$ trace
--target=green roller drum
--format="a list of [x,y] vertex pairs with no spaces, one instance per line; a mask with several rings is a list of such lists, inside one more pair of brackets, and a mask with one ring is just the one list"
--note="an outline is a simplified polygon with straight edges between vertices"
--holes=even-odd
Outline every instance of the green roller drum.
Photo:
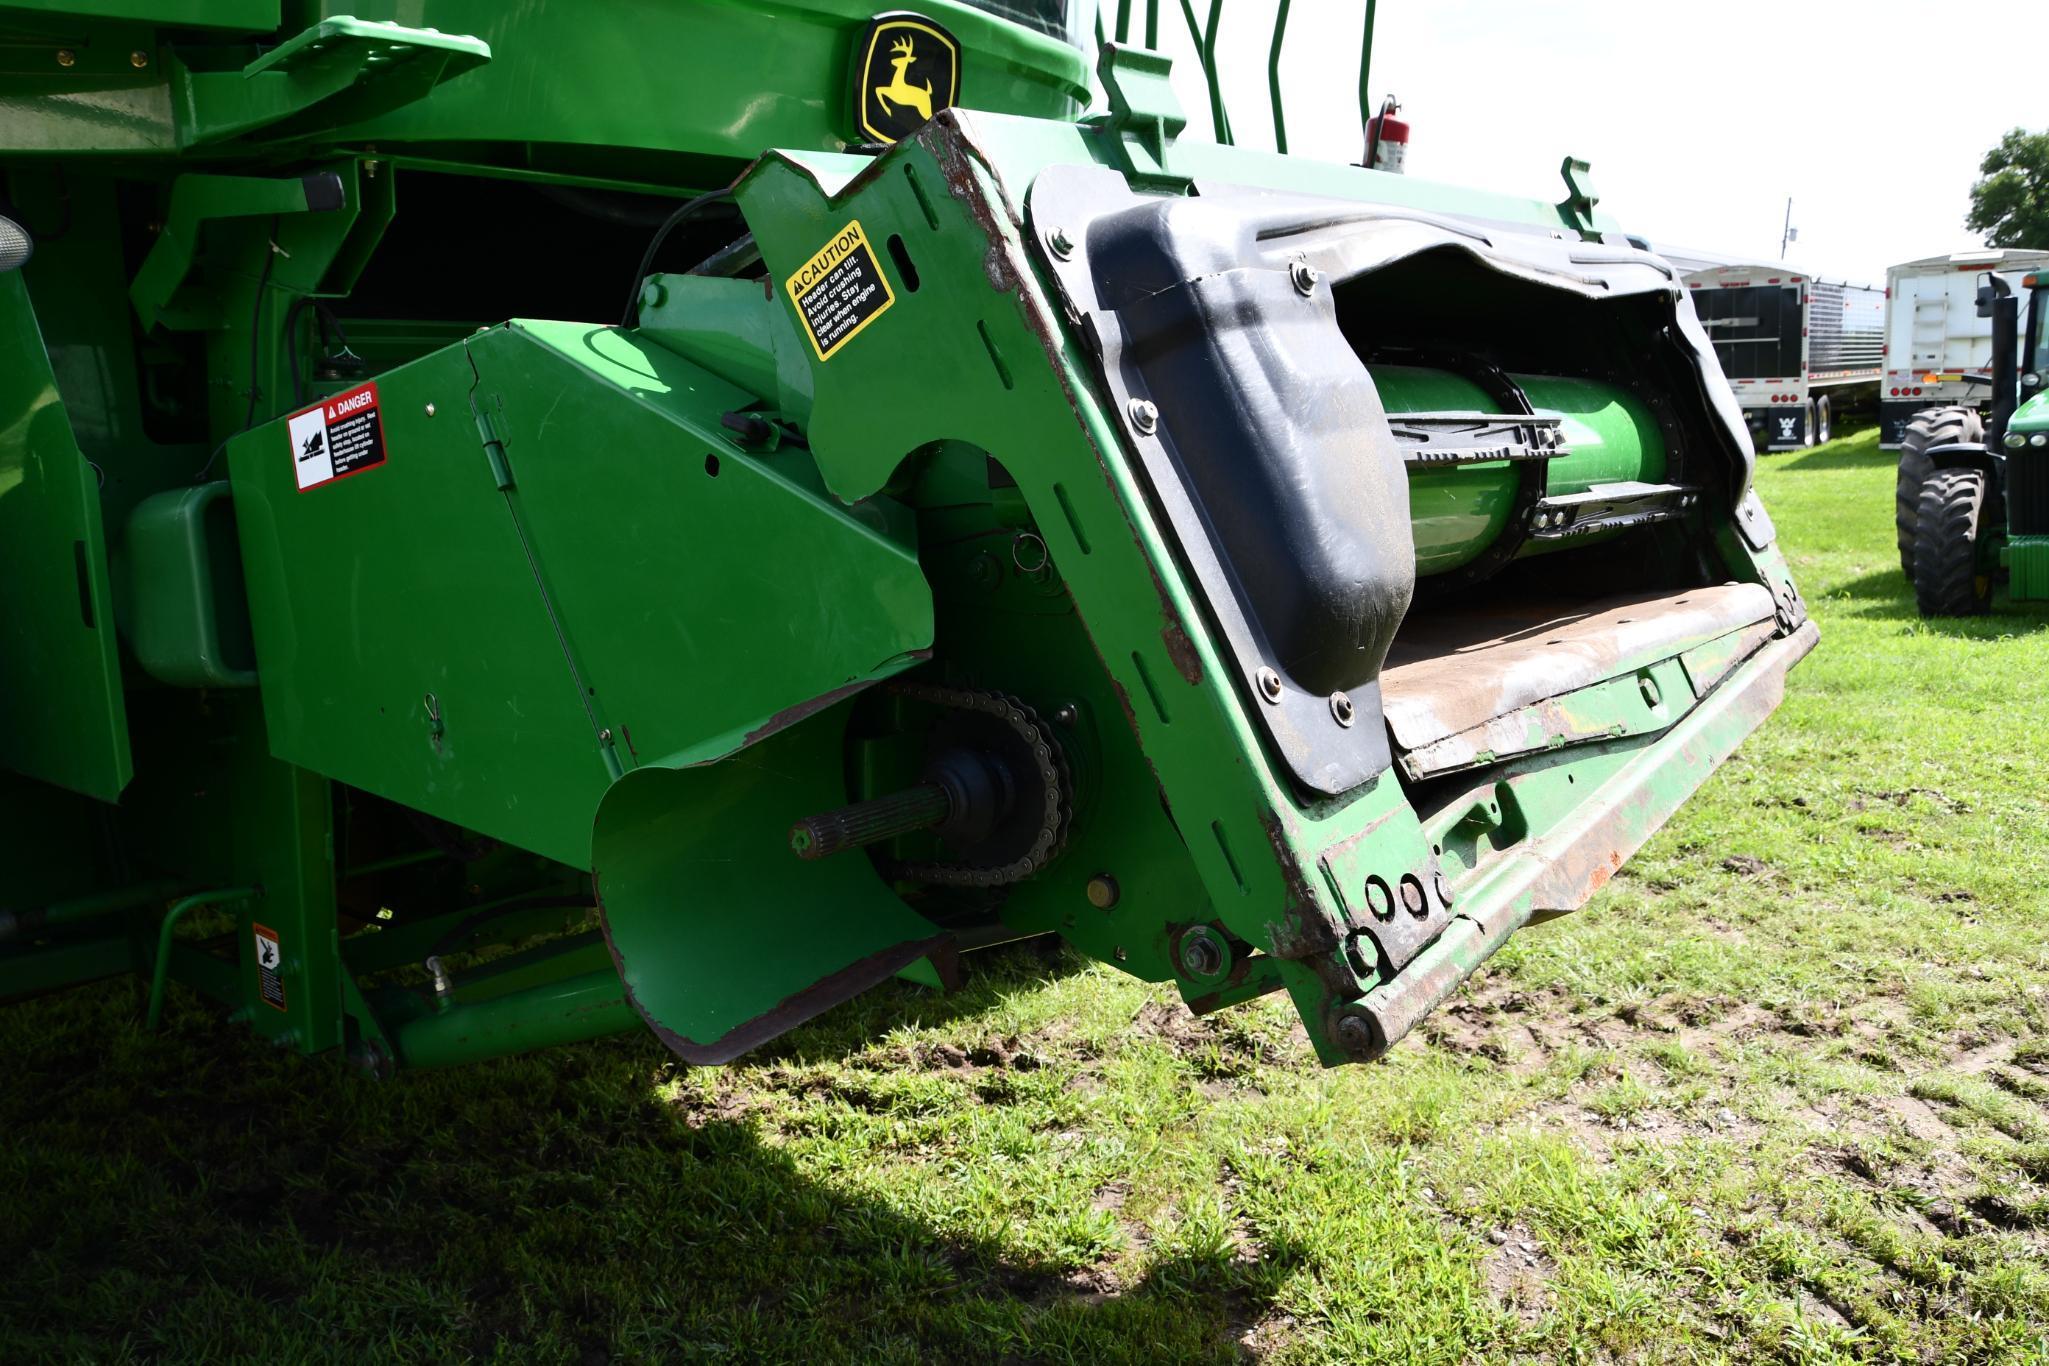
[[[1647,405],[1616,386],[1586,379],[1517,374],[1509,376],[1528,397],[1536,415],[1561,418],[1567,453],[1547,461],[1546,492],[1553,494],[1585,493],[1598,485],[1634,482],[1654,483],[1665,476],[1665,442]],[[1409,494],[1418,573],[1426,576],[1460,568],[1475,559],[1500,535],[1512,514],[1520,476],[1507,460],[1411,472]],[[1367,367],[1389,413],[1466,411],[1499,414],[1504,408],[1477,381],[1440,369],[1377,364]],[[1543,542],[1523,546],[1524,555],[1543,549]]]
[[1526,199],[1231,145],[1221,82],[1205,69],[1216,139],[1190,138],[1168,59],[1125,42],[1171,6],[1097,16],[1085,0],[97,0],[0,3],[0,656],[0,1000],[136,974],[153,1024],[196,992],[281,1049],[342,1053],[377,1077],[638,1030],[693,1064],[727,1062],[872,989],[878,1031],[973,970],[971,949],[1047,935],[1208,1013],[1284,992],[1325,1063],[1377,1059],[1520,927],[1579,907],[1771,711],[1816,635],[1756,494],[1740,414],[1671,271],[1600,211],[1583,162],[1565,161],[1561,200]]

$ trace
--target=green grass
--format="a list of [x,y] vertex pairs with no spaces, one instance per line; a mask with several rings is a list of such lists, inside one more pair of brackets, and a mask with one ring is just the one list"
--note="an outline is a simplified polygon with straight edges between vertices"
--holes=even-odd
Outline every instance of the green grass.
[[1764,465],[1759,479],[1825,635],[1778,713],[1585,911],[1522,936],[1384,1065],[1320,1071],[1281,1000],[1193,1021],[1159,991],[1031,946],[984,957],[971,988],[948,999],[889,987],[730,1069],[685,1071],[644,1037],[377,1084],[263,1048],[180,991],[163,1036],[142,1035],[129,988],[102,985],[0,1013],[0,1051],[14,1069],[0,1102],[0,1358],[916,1361],[1275,1361],[2049,1359],[2049,818],[2049,613],[2011,610],[1968,623],[1917,620],[1891,552],[1891,463],[1869,433]]

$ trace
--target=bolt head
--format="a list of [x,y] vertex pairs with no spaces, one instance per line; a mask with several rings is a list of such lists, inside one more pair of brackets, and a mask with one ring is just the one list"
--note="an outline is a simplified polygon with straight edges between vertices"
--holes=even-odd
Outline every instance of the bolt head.
[[1370,1024],[1362,1015],[1348,1014],[1339,1018],[1334,1031],[1339,1043],[1349,1051],[1356,1053],[1370,1053],[1374,1047],[1374,1032]]
[[1070,702],[1059,706],[1054,713],[1054,718],[1057,723],[1065,727],[1072,727],[1077,724],[1079,715],[1077,707]]
[[75,51],[67,47],[56,51],[56,61],[59,66],[65,68],[73,67],[76,63],[77,59]]
[[1440,904],[1448,908],[1454,903],[1454,894],[1451,884],[1442,871],[1438,870],[1433,875],[1433,886]]
[[1296,261],[1291,264],[1289,270],[1290,279],[1296,291],[1306,297],[1313,295],[1320,276],[1315,268],[1302,261]]
[[437,411],[436,404],[430,401],[425,404],[424,409],[425,416],[431,418],[435,416]]
[[1091,904],[1100,910],[1108,911],[1116,906],[1121,898],[1121,890],[1114,876],[1106,873],[1094,875],[1087,883],[1086,894]]
[[1074,243],[1064,227],[1055,226],[1050,233],[1047,240],[1048,246],[1054,256],[1062,260],[1070,259],[1074,250]]
[[137,69],[142,69],[147,67],[149,63],[149,56],[145,51],[136,50],[131,52],[130,57],[131,66]]
[[1187,976],[1199,979],[1213,978],[1221,974],[1226,965],[1226,952],[1213,933],[1206,928],[1198,927],[1182,936],[1179,952],[1180,965]]
[[1365,931],[1355,931],[1346,939],[1345,952],[1348,964],[1356,976],[1369,979],[1375,972],[1378,960],[1377,946]]
[[1255,679],[1259,694],[1269,704],[1278,704],[1282,696],[1282,684],[1279,676],[1273,668],[1263,666],[1256,672]]
[[1652,708],[1656,708],[1660,705],[1661,697],[1659,687],[1654,677],[1649,674],[1645,674],[1640,679],[1640,691],[1645,704]]
[[1412,916],[1419,918],[1425,917],[1428,913],[1428,902],[1421,881],[1412,874],[1405,874],[1400,881],[1400,892],[1402,903]]
[[1134,428],[1142,434],[1150,434],[1156,430],[1158,419],[1158,409],[1151,401],[1143,399],[1133,399],[1129,405],[1129,416]]
[[1347,693],[1339,690],[1330,696],[1329,703],[1332,716],[1339,726],[1347,728],[1351,727],[1356,719],[1354,703]]

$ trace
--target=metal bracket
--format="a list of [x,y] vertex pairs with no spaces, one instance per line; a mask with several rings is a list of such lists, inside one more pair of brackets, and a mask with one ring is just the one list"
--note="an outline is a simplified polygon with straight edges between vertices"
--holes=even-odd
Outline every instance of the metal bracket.
[[1597,235],[1594,219],[1594,210],[1601,198],[1590,177],[1590,165],[1587,161],[1568,156],[1561,163],[1560,172],[1567,189],[1566,198],[1557,205],[1561,216],[1585,236]]
[[490,45],[474,37],[341,16],[320,21],[236,71],[194,72],[173,52],[168,63],[181,147],[203,145],[259,131],[274,138],[354,123],[415,102],[447,79],[491,60]]
[[1595,485],[1582,493],[1542,497],[1530,515],[1529,538],[1547,541],[1669,520],[1682,516],[1699,502],[1699,490],[1688,486],[1625,482]]
[[1097,70],[1112,112],[1105,126],[1124,152],[1125,169],[1134,183],[1184,185],[1190,178],[1176,173],[1168,164],[1172,143],[1187,124],[1187,116],[1170,84],[1172,59],[1159,53],[1114,42],[1103,44]]
[[131,300],[145,331],[161,322],[174,328],[197,329],[213,321],[210,316],[178,314],[172,307],[174,298],[193,268],[204,223],[220,219],[293,215],[310,212],[355,214],[353,187],[336,171],[322,170],[296,176],[276,178],[206,174],[183,174],[173,183],[167,219],[129,288]]
[[1408,468],[1414,470],[1493,461],[1540,461],[1571,454],[1563,438],[1562,419],[1554,416],[1492,414],[1477,412],[1389,413],[1388,423]]

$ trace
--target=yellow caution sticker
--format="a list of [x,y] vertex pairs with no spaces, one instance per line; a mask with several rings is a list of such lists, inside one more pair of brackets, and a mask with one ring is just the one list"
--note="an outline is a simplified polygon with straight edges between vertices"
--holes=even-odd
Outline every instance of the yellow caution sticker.
[[851,222],[808,259],[786,282],[787,291],[820,362],[829,359],[893,304],[894,296],[858,220]]

